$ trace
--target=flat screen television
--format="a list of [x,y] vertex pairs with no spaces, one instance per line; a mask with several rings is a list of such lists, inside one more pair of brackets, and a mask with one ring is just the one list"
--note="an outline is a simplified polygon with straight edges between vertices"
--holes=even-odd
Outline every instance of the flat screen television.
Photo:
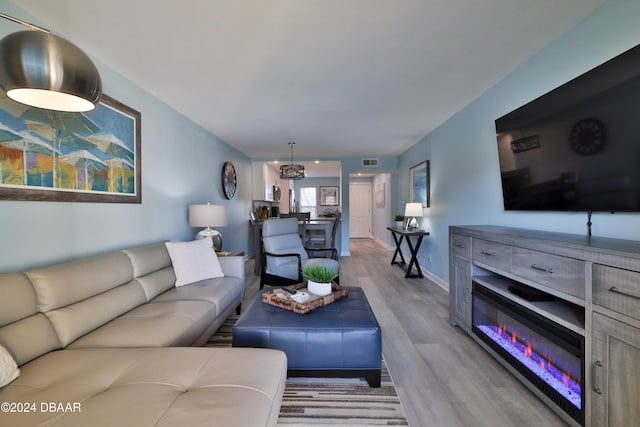
[[505,210],[539,211],[640,212],[640,49],[639,45],[496,120],[496,129],[502,186]]

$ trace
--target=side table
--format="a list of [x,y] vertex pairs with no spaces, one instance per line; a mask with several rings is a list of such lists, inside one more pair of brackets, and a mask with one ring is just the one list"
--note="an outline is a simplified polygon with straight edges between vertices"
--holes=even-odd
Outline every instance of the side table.
[[[403,227],[390,226],[386,228],[391,232],[396,245],[396,248],[391,263],[392,265],[396,264],[402,266],[406,265],[405,259],[400,246],[405,239],[411,255],[409,264],[407,267],[405,277],[408,278],[422,278],[423,274],[417,260],[417,255],[424,236],[428,236],[430,234],[422,229],[407,230]],[[411,269],[415,266],[417,273],[411,273]],[[411,240],[412,237],[417,237],[415,244]],[[400,257],[400,261],[395,261],[398,254]]]
[[244,255],[244,251],[216,251],[216,255],[219,257],[236,256],[242,256]]

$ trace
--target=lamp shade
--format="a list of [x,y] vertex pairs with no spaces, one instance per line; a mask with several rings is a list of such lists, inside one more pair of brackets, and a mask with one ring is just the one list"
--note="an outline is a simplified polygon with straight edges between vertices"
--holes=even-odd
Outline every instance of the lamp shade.
[[304,165],[296,164],[293,163],[293,145],[295,145],[295,142],[290,142],[289,144],[291,152],[291,163],[288,165],[280,165],[280,178],[288,180],[297,180],[305,178],[305,169]]
[[227,207],[224,205],[198,204],[200,205],[189,205],[189,224],[193,227],[206,227],[227,226]]
[[422,217],[423,215],[423,208],[422,203],[406,203],[405,210],[405,217]]
[[92,111],[102,95],[102,85],[100,75],[95,65],[87,55],[74,44],[63,38],[46,32],[25,30],[9,34],[0,41],[0,87],[6,92],[8,97],[21,103],[44,109],[72,112]]

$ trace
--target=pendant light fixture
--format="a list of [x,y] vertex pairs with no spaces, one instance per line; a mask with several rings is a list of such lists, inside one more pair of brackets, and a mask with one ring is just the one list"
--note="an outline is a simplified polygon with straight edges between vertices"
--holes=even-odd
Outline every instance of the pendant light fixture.
[[280,165],[280,179],[295,180],[303,179],[305,176],[305,169],[304,165],[296,164],[293,163],[293,145],[295,145],[295,142],[290,142],[289,144],[291,152],[291,163],[288,165]]
[[9,98],[24,104],[45,109],[72,112],[81,112],[93,110],[102,93],[101,77],[95,65],[87,55],[78,47],[64,38],[55,35],[43,28],[1,13],[0,17],[30,28],[31,29],[12,33],[0,40],[0,86],[6,93]]

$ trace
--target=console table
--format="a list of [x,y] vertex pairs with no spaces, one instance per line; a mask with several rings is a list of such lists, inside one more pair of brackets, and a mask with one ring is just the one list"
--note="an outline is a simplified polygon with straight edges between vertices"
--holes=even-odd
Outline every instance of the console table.
[[[407,230],[403,227],[388,226],[387,230],[391,231],[396,247],[391,263],[392,264],[404,266],[406,264],[404,256],[401,250],[402,241],[405,240],[410,251],[411,256],[410,261],[407,267],[405,277],[408,278],[422,278],[423,274],[417,260],[417,257],[420,246],[424,237],[429,235],[429,233],[422,229]],[[414,245],[411,239],[412,237],[417,237]],[[412,269],[415,266],[417,273],[411,273]],[[396,261],[398,254],[400,258],[400,261]]]

